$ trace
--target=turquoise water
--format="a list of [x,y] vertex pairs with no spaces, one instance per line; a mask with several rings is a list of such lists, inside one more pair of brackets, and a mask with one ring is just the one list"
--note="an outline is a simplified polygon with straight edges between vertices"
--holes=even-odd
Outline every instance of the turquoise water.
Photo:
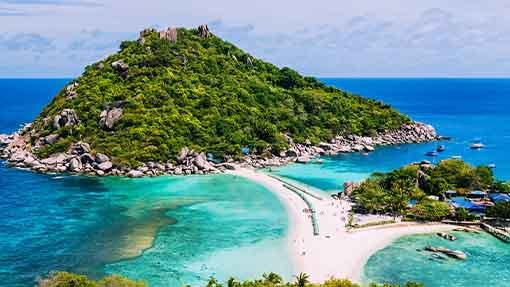
[[[388,171],[414,161],[428,160],[435,161],[457,155],[461,155],[463,159],[473,164],[496,164],[495,175],[501,179],[510,179],[510,153],[507,149],[510,145],[510,112],[510,79],[336,79],[330,78],[321,80],[330,85],[388,103],[404,113],[410,115],[412,119],[432,124],[440,134],[452,136],[454,140],[442,142],[447,150],[434,159],[423,155],[428,151],[435,150],[437,143],[397,146],[380,148],[366,156],[361,154],[349,154],[326,158],[323,165],[290,165],[276,170],[278,174],[330,191],[339,191],[345,181],[357,181],[365,178],[375,171]],[[480,139],[487,147],[481,150],[470,150],[469,144]]]
[[[284,238],[287,231],[287,218],[283,207],[269,191],[251,182],[226,176],[182,177],[130,180],[110,178],[106,179],[69,176],[43,175],[7,168],[0,163],[0,282],[6,286],[32,286],[35,278],[52,270],[66,270],[85,273],[96,277],[113,272],[147,280],[154,286],[179,286],[203,281],[211,275],[224,279],[232,275],[241,278],[251,278],[267,271],[280,272],[289,280],[292,272],[287,260]],[[496,163],[496,176],[510,180],[510,125],[510,115],[506,112],[510,106],[510,80],[432,79],[322,79],[327,83],[390,103],[416,120],[428,122],[437,127],[440,133],[453,136],[455,140],[445,143],[447,150],[440,158],[459,155],[471,163]],[[448,286],[487,286],[483,280],[494,274],[502,282],[509,279],[508,260],[508,247],[488,236],[458,235],[462,239],[454,246],[469,253],[468,261],[438,263],[415,251],[426,242],[440,240],[432,236],[404,237],[372,257],[366,267],[366,280],[400,282],[411,279],[424,282],[431,286],[444,286],[444,277],[455,279]],[[328,191],[339,190],[344,181],[361,180],[374,171],[389,170],[410,162],[424,159],[424,153],[436,147],[434,143],[421,145],[408,145],[381,148],[368,155],[354,154],[325,158],[323,165],[290,165],[278,170],[279,174]],[[0,80],[0,133],[14,131],[21,123],[31,121],[41,109],[68,80]],[[472,151],[467,146],[479,137],[488,147],[484,150]],[[502,286],[494,279],[492,286]]]
[[[401,283],[408,281],[417,281],[423,283],[428,287],[439,287],[446,286],[450,287],[483,286],[503,287],[508,285],[510,278],[510,264],[509,266],[510,250],[508,244],[502,242],[488,234],[469,234],[457,232],[452,232],[458,237],[457,241],[451,242],[434,235],[417,235],[402,237],[370,258],[365,268],[363,276],[365,282],[369,281]],[[435,259],[429,252],[421,250],[427,245],[444,247],[455,250],[460,250],[467,254],[467,260],[463,261],[448,258],[442,259]]]
[[[133,180],[127,179],[105,179],[70,176],[46,176],[0,167],[0,192],[0,209],[2,213],[0,220],[0,281],[7,286],[32,286],[35,277],[52,270],[66,270],[83,273],[98,277],[108,273],[118,273],[147,280],[153,286],[178,286],[202,282],[212,275],[223,280],[232,275],[248,279],[266,272],[275,270],[290,278],[291,274],[284,237],[287,229],[287,218],[282,205],[274,195],[260,186],[243,179],[225,175],[218,176],[155,178]],[[252,268],[241,269],[240,260]]]

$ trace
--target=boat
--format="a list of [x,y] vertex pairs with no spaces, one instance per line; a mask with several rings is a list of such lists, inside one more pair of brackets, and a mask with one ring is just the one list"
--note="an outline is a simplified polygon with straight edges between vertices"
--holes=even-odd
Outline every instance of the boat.
[[424,155],[429,156],[430,156],[434,157],[438,155],[439,154],[435,151],[430,151],[428,152]]
[[494,169],[496,168],[496,164],[492,163],[488,165],[489,168]]
[[451,159],[455,159],[459,160],[462,159],[462,156],[458,155],[454,156],[452,156]]
[[473,149],[481,149],[485,147],[482,143],[475,143],[471,145],[470,148]]
[[444,145],[439,145],[436,150],[438,152],[442,152],[446,150],[444,149],[446,149]]
[[450,234],[444,232],[440,232],[436,234],[438,235],[438,236],[450,241],[455,241],[457,238],[454,236]]

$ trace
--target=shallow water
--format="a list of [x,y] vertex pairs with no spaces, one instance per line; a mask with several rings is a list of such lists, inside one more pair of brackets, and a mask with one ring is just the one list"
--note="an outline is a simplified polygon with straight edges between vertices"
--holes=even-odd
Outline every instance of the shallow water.
[[[507,286],[510,279],[510,264],[509,266],[510,250],[508,244],[502,242],[486,233],[476,234],[470,234],[458,232],[452,232],[459,239],[453,242],[443,239],[436,235],[416,235],[402,237],[370,258],[364,270],[364,282],[389,282],[402,284],[408,281],[420,282],[429,287],[443,287],[489,286],[500,287]],[[463,251],[467,256],[467,260],[463,261],[444,257],[440,259],[434,258],[431,253],[423,250],[426,245],[437,246],[442,246],[450,249]]]
[[[98,276],[113,272],[147,280],[153,286],[179,286],[198,282],[212,275],[224,280],[231,275],[238,275],[247,279],[275,269],[289,278],[291,274],[284,237],[287,229],[287,218],[282,205],[274,195],[260,186],[243,179],[225,175],[194,177],[179,177],[135,180],[123,179],[105,179],[70,176],[47,176],[1,167],[0,172],[0,191],[2,215],[0,219],[0,280],[7,286],[31,286],[35,276],[54,270],[68,270]],[[253,251],[264,250],[264,259],[253,255]],[[249,262],[250,268],[240,268],[238,261]]]
[[[380,148],[368,155],[356,154],[346,154],[324,159],[324,164],[302,165],[291,165],[275,170],[277,174],[298,180],[317,187],[332,191],[342,190],[344,181],[358,181],[377,171],[388,171],[409,163],[426,159],[435,162],[458,154],[473,165],[496,163],[495,175],[501,179],[510,180],[510,153],[507,149],[510,145],[510,112],[510,79],[331,79],[321,79],[327,84],[382,101],[409,115],[412,119],[432,124],[440,134],[453,137],[452,141],[445,141],[440,143],[446,145],[446,150],[437,157],[426,157],[425,153],[435,149],[439,143],[404,145]],[[469,145],[479,139],[487,146],[484,150],[470,150]]]
[[[280,272],[289,280],[291,274],[284,237],[287,230],[287,218],[283,207],[271,193],[259,185],[237,178],[225,176],[203,177],[181,177],[133,180],[41,175],[0,166],[0,281],[6,286],[32,286],[35,277],[52,270],[68,270],[96,276],[114,272],[136,278],[145,278],[153,286],[178,286],[200,282],[213,275],[221,279],[230,277],[252,278],[268,271]],[[327,83],[390,103],[413,118],[433,124],[443,134],[454,136],[454,141],[445,143],[448,149],[438,159],[458,155],[475,164],[497,163],[496,176],[510,180],[510,125],[509,104],[510,80],[360,79],[322,79]],[[423,255],[416,257],[416,248],[431,239],[433,244],[439,238],[424,236],[403,238],[371,258],[366,267],[366,279],[395,281],[416,280],[435,286],[450,276],[460,286],[487,286],[485,282],[494,287],[509,279],[508,260],[508,246],[486,236],[471,238],[467,235],[455,245],[471,254],[466,262],[432,263]],[[410,162],[424,159],[424,153],[435,148],[436,143],[381,148],[368,155],[351,154],[328,158],[320,165],[292,165],[279,169],[277,173],[328,191],[336,191],[341,188],[344,181],[361,180],[373,172],[389,170]],[[0,133],[14,131],[21,123],[31,121],[41,109],[68,80],[0,80]],[[478,138],[487,144],[487,148],[479,151],[469,150],[469,143]],[[407,245],[406,240],[418,240]],[[480,266],[470,259],[480,260]],[[491,281],[480,281],[491,276]]]

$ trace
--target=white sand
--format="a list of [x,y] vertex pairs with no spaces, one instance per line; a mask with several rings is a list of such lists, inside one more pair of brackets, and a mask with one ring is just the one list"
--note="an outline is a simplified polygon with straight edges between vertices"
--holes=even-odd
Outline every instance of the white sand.
[[243,168],[228,172],[234,175],[241,176],[261,184],[276,194],[286,207],[290,221],[288,238],[292,264],[296,274],[301,272],[308,273],[312,282],[321,282],[330,278],[346,278],[358,282],[360,281],[363,268],[370,256],[401,236],[422,233],[429,233],[454,229],[453,225],[431,224],[401,223],[369,228],[357,229],[353,231],[347,231],[345,225],[350,207],[347,202],[324,197],[323,201],[307,196],[316,209],[320,235],[314,237],[311,221],[308,213],[304,213],[303,209],[307,208],[305,202],[297,195],[283,186],[283,183],[262,172]]

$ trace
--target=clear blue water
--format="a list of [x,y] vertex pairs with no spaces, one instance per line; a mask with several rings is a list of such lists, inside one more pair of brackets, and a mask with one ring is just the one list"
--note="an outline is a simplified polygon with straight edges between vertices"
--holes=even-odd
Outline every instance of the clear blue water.
[[[32,286],[34,278],[51,270],[63,269],[98,276],[113,272],[147,280],[154,286],[174,286],[201,281],[211,275],[224,279],[231,275],[249,278],[270,270],[282,273],[289,279],[292,272],[287,262],[284,238],[287,227],[287,220],[283,207],[270,192],[255,184],[226,176],[202,177],[180,177],[132,180],[42,175],[7,168],[0,164],[0,280],[6,286]],[[438,158],[460,155],[473,164],[495,163],[497,177],[510,180],[510,154],[507,147],[510,143],[510,116],[505,112],[510,106],[510,80],[425,79],[323,79],[326,83],[389,103],[416,120],[431,123],[443,134],[455,137],[453,141],[444,143],[448,150]],[[422,281],[429,286],[444,286],[444,278],[452,278],[458,286],[486,286],[484,279],[495,272],[501,281],[510,279],[507,260],[509,247],[488,236],[458,235],[462,239],[454,246],[468,252],[469,259],[462,263],[450,261],[438,263],[415,251],[428,242],[436,243],[438,239],[428,234],[402,238],[372,257],[365,268],[365,280],[401,282],[408,280]],[[325,190],[338,190],[345,180],[361,180],[374,171],[389,170],[410,162],[425,159],[424,153],[436,147],[434,143],[381,148],[366,156],[355,154],[326,158],[323,165],[291,165],[278,170],[279,174]],[[31,121],[41,109],[68,80],[0,80],[0,132],[12,132],[22,123]],[[488,148],[478,151],[469,150],[469,144],[479,138]],[[501,286],[495,278],[492,286]],[[447,247],[450,242],[437,242]]]
[[[202,282],[212,275],[224,281],[231,275],[240,278],[253,278],[265,272],[276,271],[291,279],[292,271],[288,261],[285,237],[288,221],[284,208],[275,196],[263,187],[243,179],[231,176],[167,177],[132,180],[128,179],[51,175],[44,175],[8,168],[0,163],[0,280],[2,286],[33,286],[36,277],[53,270],[64,270],[83,273],[96,277],[111,273],[118,273],[147,280],[153,287],[180,286]],[[22,123],[31,121],[40,110],[67,81],[63,80],[0,80],[0,132],[12,132]]]
[[[367,156],[360,154],[341,155],[324,159],[324,165],[290,165],[278,170],[278,174],[327,190],[338,191],[345,181],[358,180],[365,178],[375,171],[387,171],[415,161],[426,159],[436,161],[456,155],[462,156],[464,160],[476,165],[495,163],[497,167],[494,172],[499,179],[510,180],[510,153],[507,149],[510,145],[510,114],[510,79],[330,79],[321,79],[327,84],[390,104],[402,112],[410,115],[412,119],[432,124],[440,134],[453,137],[452,141],[442,142],[447,150],[434,159],[423,155],[428,151],[435,150],[437,143],[414,145],[405,145],[380,148]],[[481,150],[471,150],[468,145],[477,140],[481,140],[487,147]]]
[[[402,237],[370,258],[364,270],[363,278],[364,282],[389,282],[402,284],[410,280],[424,283],[428,287],[470,287],[487,286],[502,287],[507,286],[510,279],[510,268],[509,264],[510,252],[509,245],[485,233],[479,234],[471,234],[452,232],[458,239],[452,243],[435,235],[416,235]],[[449,258],[441,259],[436,259],[423,249],[426,245],[441,246],[454,250],[462,250],[467,256],[467,260],[461,261]]]
[[[510,79],[322,79],[328,84],[388,103],[417,120],[434,125],[440,134],[452,136],[454,140],[441,143],[446,145],[447,150],[434,160],[438,160],[456,155],[460,155],[473,165],[495,163],[497,167],[495,173],[499,179],[510,180],[510,112]],[[371,257],[365,267],[363,276],[365,282],[382,282],[403,283],[410,280],[424,283],[427,287],[452,286],[507,286],[510,279],[510,247],[489,235],[456,234],[460,239],[452,243],[433,235],[419,235],[403,237]],[[366,156],[359,154],[341,155],[324,159],[324,165],[291,165],[277,170],[278,174],[327,190],[334,191],[342,188],[343,182],[363,179],[375,171],[387,171],[412,162],[430,158],[423,156],[426,152],[435,149],[436,143],[415,145],[405,145],[381,148]],[[459,249],[468,254],[468,259],[464,262],[452,260],[432,260],[428,253],[415,251],[423,248],[427,245],[443,246],[453,249]],[[480,139],[488,147],[482,150],[470,150],[468,144]]]

